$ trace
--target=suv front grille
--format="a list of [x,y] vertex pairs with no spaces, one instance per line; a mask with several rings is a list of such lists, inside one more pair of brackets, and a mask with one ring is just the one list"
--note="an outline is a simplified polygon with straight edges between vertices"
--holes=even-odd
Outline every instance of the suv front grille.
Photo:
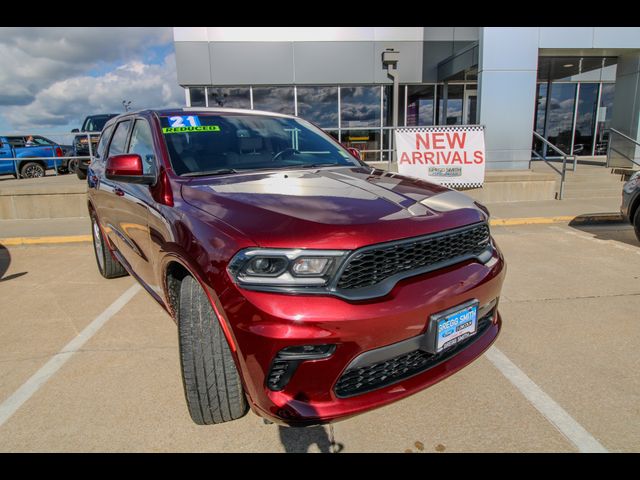
[[476,334],[455,345],[436,354],[431,354],[421,350],[416,350],[373,364],[346,371],[340,378],[335,387],[335,392],[338,397],[343,398],[354,396],[387,386],[423,372],[452,357],[478,339],[486,330],[490,326],[494,311],[479,320]]
[[445,261],[454,261],[458,258],[462,259],[466,257],[478,255],[486,249],[490,240],[489,227],[484,223],[450,233],[437,234],[419,239],[410,239],[379,247],[365,247],[361,253],[357,253],[351,257],[337,284],[338,289],[348,290],[361,288],[375,285],[396,274],[416,270]]

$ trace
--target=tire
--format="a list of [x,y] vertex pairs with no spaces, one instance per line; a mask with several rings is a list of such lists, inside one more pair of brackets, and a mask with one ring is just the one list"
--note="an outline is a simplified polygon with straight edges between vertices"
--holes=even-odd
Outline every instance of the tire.
[[84,172],[80,167],[77,167],[76,170],[76,174],[79,179],[84,180],[87,178],[87,174],[85,170]]
[[639,241],[640,241],[640,205],[636,210],[635,214],[634,215],[633,224],[636,236]]
[[109,250],[96,218],[94,214],[91,214],[92,232],[94,251],[98,268],[102,276],[109,279],[121,277],[129,274],[120,263],[113,256]]
[[71,159],[68,161],[67,168],[69,172],[70,173],[76,173],[78,166],[78,159]]
[[46,171],[44,167],[40,163],[36,162],[23,162],[20,167],[20,174],[21,178],[37,178],[45,176]]
[[178,315],[178,323],[181,367],[186,401],[191,418],[198,425],[218,424],[241,418],[247,413],[248,407],[241,381],[231,351],[217,317],[204,291],[193,277],[188,276],[183,279],[180,288]]

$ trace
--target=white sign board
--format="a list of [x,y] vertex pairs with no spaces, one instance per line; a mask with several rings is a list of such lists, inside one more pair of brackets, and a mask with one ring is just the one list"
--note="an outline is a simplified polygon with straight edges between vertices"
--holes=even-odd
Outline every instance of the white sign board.
[[409,127],[396,129],[395,140],[399,173],[427,180],[431,182],[451,187],[477,188],[483,186],[485,170],[485,156],[484,127],[479,125],[464,126]]

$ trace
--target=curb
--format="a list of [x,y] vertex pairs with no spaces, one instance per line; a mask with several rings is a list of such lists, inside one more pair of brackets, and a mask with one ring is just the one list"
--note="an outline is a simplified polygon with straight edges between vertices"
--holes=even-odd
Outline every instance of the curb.
[[[621,214],[607,213],[598,213],[594,214],[587,214],[576,216],[534,217],[512,218],[495,218],[490,220],[490,226],[511,226],[526,225],[545,224],[566,223],[569,225],[598,225],[622,223],[626,223]],[[7,246],[37,245],[75,243],[92,242],[92,235],[75,235],[73,236],[58,236],[24,237],[0,238],[0,244]]]
[[87,242],[92,242],[92,235],[76,235],[74,236],[57,236],[35,237],[22,237],[0,238],[0,244],[6,246],[36,245],[53,244],[78,243]]

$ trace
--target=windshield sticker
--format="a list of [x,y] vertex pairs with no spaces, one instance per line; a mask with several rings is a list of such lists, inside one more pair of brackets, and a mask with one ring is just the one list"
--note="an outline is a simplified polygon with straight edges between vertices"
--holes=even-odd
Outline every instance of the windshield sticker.
[[185,133],[192,132],[216,132],[220,131],[220,127],[216,125],[210,126],[192,126],[170,127],[163,127],[162,130],[163,134]]
[[200,126],[201,124],[199,118],[196,116],[173,116],[169,118],[170,127]]

